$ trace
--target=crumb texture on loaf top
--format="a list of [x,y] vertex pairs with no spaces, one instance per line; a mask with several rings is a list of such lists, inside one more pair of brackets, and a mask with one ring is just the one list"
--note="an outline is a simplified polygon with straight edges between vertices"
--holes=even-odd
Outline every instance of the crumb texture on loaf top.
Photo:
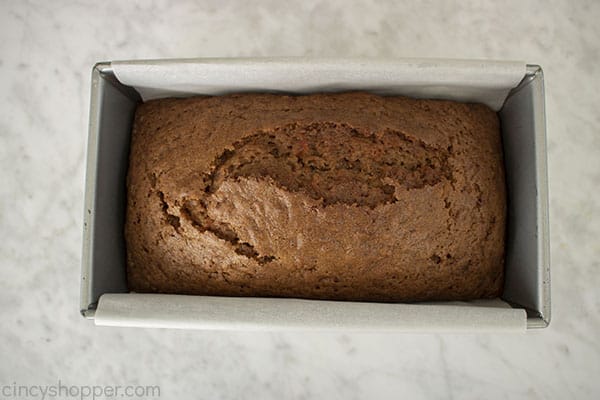
[[[494,297],[502,286],[504,214],[503,179],[496,115],[482,106],[355,94],[300,96],[238,95],[219,98],[169,99],[144,104],[136,114],[128,179],[128,207],[126,229],[128,252],[128,278],[132,290],[172,293],[305,297],[331,299],[397,301]],[[282,209],[287,217],[285,224],[278,213]]]
[[205,178],[207,182],[205,191],[212,194],[224,179],[240,177],[269,178],[287,190],[305,193],[314,199],[322,199],[324,206],[339,203],[367,206],[373,208],[377,205],[394,202],[395,187],[386,181],[412,189],[435,185],[443,178],[449,179],[451,174],[448,162],[448,151],[435,148],[397,131],[387,130],[379,134],[363,132],[344,123],[322,122],[306,125],[294,124],[278,127],[271,131],[262,131],[245,137],[223,151],[216,159],[209,174]]
[[[263,264],[275,260],[275,256],[260,256],[251,244],[241,241],[233,229],[225,223],[216,221],[207,214],[206,198],[217,191],[223,181],[240,177],[268,178],[286,190],[303,193],[327,206],[339,203],[373,208],[380,204],[388,204],[396,201],[394,183],[412,189],[435,185],[443,178],[450,179],[447,150],[441,151],[395,131],[386,131],[379,135],[363,132],[344,124],[328,122],[306,125],[292,124],[247,136],[222,152],[214,161],[209,172],[202,176],[205,195],[200,198],[184,199],[180,214],[191,221],[193,226],[202,232],[208,231],[235,246],[235,251]],[[169,213],[165,219],[177,229],[180,225],[180,218]],[[164,195],[159,191],[164,212],[169,207],[164,199]]]

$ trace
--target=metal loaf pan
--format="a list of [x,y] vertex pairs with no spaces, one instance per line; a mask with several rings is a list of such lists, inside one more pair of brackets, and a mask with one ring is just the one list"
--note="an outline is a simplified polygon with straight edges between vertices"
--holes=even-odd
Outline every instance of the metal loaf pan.
[[[548,192],[544,97],[544,82],[542,70],[538,65],[528,65],[522,81],[511,91],[499,113],[502,127],[508,197],[505,286],[502,299],[513,307],[527,310],[527,328],[544,328],[550,322],[550,275],[548,217]],[[85,317],[93,319],[99,299],[104,294],[127,293],[125,245],[123,230],[126,200],[125,180],[128,163],[130,133],[135,107],[142,99],[136,90],[119,82],[109,62],[102,62],[93,67],[86,180],[80,310]]]

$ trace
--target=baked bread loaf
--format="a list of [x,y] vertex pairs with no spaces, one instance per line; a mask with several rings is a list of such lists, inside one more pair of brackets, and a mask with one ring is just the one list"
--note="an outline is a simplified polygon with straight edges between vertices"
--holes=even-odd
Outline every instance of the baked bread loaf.
[[148,101],[137,108],[132,134],[125,233],[127,245],[128,280],[131,291],[206,295],[298,297],[302,298],[396,302],[431,300],[461,300],[498,297],[502,290],[506,201],[500,131],[497,115],[484,105],[400,97],[384,97],[363,93],[299,95],[248,94]]

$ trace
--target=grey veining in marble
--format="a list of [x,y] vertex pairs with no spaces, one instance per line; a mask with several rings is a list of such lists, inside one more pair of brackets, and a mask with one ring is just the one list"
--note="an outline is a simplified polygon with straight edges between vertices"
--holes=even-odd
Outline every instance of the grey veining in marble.
[[[66,383],[72,385],[161,385],[162,398],[232,399],[237,398],[461,398],[597,398],[600,394],[600,201],[597,194],[600,183],[600,90],[600,2],[537,1],[479,2],[306,1],[288,2],[183,1],[129,2],[108,0],[100,2],[6,1],[0,2],[0,362],[0,385]],[[91,66],[98,60],[206,56],[264,56],[268,55],[431,57],[515,59],[543,65],[546,79],[550,189],[553,320],[550,328],[521,335],[430,335],[204,332],[190,331],[101,328],[79,317],[78,308],[84,166]]]

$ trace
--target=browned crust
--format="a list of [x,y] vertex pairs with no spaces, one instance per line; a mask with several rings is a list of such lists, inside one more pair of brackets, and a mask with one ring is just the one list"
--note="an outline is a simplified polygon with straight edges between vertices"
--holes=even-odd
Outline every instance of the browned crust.
[[132,291],[191,294],[245,296],[275,296],[326,299],[385,301],[459,300],[496,297],[502,290],[505,218],[505,192],[499,124],[496,114],[484,105],[397,97],[383,97],[361,93],[296,96],[251,94],[150,101],[140,106],[136,113],[131,145],[126,232],[129,287]]

